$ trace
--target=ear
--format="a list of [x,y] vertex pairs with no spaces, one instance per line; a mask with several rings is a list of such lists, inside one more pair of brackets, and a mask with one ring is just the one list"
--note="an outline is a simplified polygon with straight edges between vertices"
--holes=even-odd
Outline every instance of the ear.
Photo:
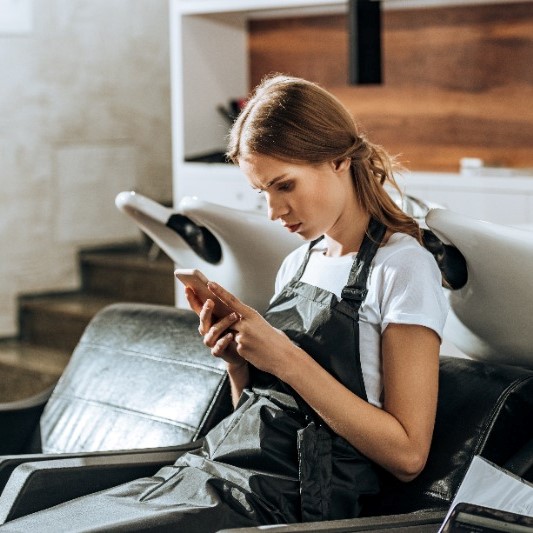
[[331,163],[333,170],[337,173],[342,173],[349,169],[351,165],[351,159],[349,158],[339,159],[341,160],[332,161]]

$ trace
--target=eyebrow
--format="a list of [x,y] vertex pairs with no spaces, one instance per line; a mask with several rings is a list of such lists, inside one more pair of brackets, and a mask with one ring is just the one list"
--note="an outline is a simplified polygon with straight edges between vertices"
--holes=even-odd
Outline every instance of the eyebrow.
[[272,179],[270,182],[268,182],[264,188],[258,187],[258,189],[266,191],[266,190],[279,181],[287,177],[286,176],[285,174],[282,175]]

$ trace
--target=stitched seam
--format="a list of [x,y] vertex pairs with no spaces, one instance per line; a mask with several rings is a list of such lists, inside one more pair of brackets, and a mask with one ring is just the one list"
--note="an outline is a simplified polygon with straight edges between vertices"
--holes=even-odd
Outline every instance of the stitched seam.
[[[476,445],[473,449],[472,453],[469,454],[469,465],[472,461],[474,456],[479,454],[482,449],[485,445],[489,437],[490,432],[489,429],[493,427],[496,419],[502,408],[502,406],[507,400],[510,395],[524,383],[531,379],[531,376],[526,376],[512,383],[500,394],[498,402],[493,407],[488,421],[481,430],[477,440]],[[454,498],[459,488],[458,486],[452,495],[452,499]]]
[[432,498],[440,500],[444,502],[449,502],[447,495],[444,492],[440,491],[435,491],[429,490],[425,492],[426,495],[432,497]]
[[173,420],[148,414],[132,409],[123,408],[107,402],[91,400],[75,395],[62,393],[60,396],[53,398],[56,402],[60,401],[65,402],[67,399],[72,400],[76,400],[82,403],[98,406],[104,406],[123,413],[135,415],[141,418],[152,420],[176,427],[180,427],[189,431],[193,431],[196,430],[196,426]]
[[495,405],[491,411],[490,417],[488,421],[481,430],[475,449],[477,455],[479,452],[486,443],[489,437],[490,429],[492,429],[498,415],[501,411],[502,407],[505,403],[511,394],[515,392],[515,390],[522,386],[523,383],[532,378],[530,376],[526,376],[517,381],[511,383],[502,393],[499,397],[499,401]]
[[[105,451],[105,452],[121,450],[125,450],[129,452],[133,451],[134,449],[125,448],[121,447],[122,448],[114,448],[103,450],[97,449],[93,450],[89,449],[76,449],[73,453],[87,452],[91,453],[92,451],[97,452]],[[46,453],[54,453],[61,454],[70,453],[73,451],[69,450],[65,451],[65,449],[63,448],[52,447],[48,445],[46,447]]]
[[130,355],[133,357],[144,357],[149,359],[167,362],[182,366],[188,366],[194,368],[202,368],[220,375],[224,374],[225,370],[220,368],[202,363],[192,362],[176,359],[170,355],[161,355],[149,354],[125,348],[117,347],[119,348],[110,347],[106,345],[92,342],[81,342],[79,343],[85,346],[90,346],[102,348],[108,351],[118,352],[118,351],[126,355]]

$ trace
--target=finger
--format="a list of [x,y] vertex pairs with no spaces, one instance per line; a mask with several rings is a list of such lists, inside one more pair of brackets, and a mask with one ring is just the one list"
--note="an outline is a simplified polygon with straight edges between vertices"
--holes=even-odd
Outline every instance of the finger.
[[226,304],[240,315],[244,317],[255,311],[253,309],[242,302],[235,296],[215,282],[209,281],[208,286],[209,290]]
[[222,319],[216,323],[215,327],[220,331],[223,331],[227,329],[233,325],[234,323],[240,319],[240,316],[235,312],[233,312]]
[[199,316],[203,306],[201,301],[193,290],[189,287],[185,287],[184,291],[188,302],[191,309]]
[[204,303],[201,309],[199,314],[200,322],[199,331],[202,336],[208,333],[212,325],[213,320],[212,319],[212,311],[214,306],[214,302],[208,298]]
[[229,332],[217,341],[211,351],[212,355],[219,357],[223,355],[228,346],[233,340],[233,333]]
[[233,336],[235,342],[237,346],[237,350],[240,354],[242,350],[243,352],[243,346],[242,342],[243,336],[240,332],[236,332]]
[[230,315],[219,321],[211,327],[204,337],[204,344],[210,347],[214,346],[218,340],[220,336],[238,320],[239,316],[235,313],[231,313]]

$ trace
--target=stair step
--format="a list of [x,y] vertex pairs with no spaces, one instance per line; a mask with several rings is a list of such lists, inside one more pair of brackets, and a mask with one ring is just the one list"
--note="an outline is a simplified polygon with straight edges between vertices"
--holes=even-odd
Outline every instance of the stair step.
[[80,254],[83,292],[91,294],[114,298],[118,301],[132,301],[168,305],[174,305],[175,300],[174,269],[174,264],[167,256],[161,253],[156,259],[149,259],[147,252],[131,251],[108,252],[87,252]]
[[82,281],[81,291],[70,293],[26,296],[20,298],[19,304],[20,338],[23,342],[53,349],[63,350],[70,354],[75,347],[91,318],[103,307],[116,302],[133,302],[175,305],[174,263],[162,252],[151,258],[146,246],[123,245],[113,248],[86,251],[80,252],[80,266]]
[[0,374],[2,378],[0,382],[0,402],[9,402],[23,399],[38,393],[55,383],[62,373],[70,357],[70,352],[63,350],[58,350],[42,346],[37,346],[15,340],[1,340],[0,345]]
[[75,347],[88,323],[95,314],[104,307],[116,302],[117,298],[113,298],[77,293],[72,293],[35,297],[28,297],[20,299],[20,337],[24,342],[71,352]]

